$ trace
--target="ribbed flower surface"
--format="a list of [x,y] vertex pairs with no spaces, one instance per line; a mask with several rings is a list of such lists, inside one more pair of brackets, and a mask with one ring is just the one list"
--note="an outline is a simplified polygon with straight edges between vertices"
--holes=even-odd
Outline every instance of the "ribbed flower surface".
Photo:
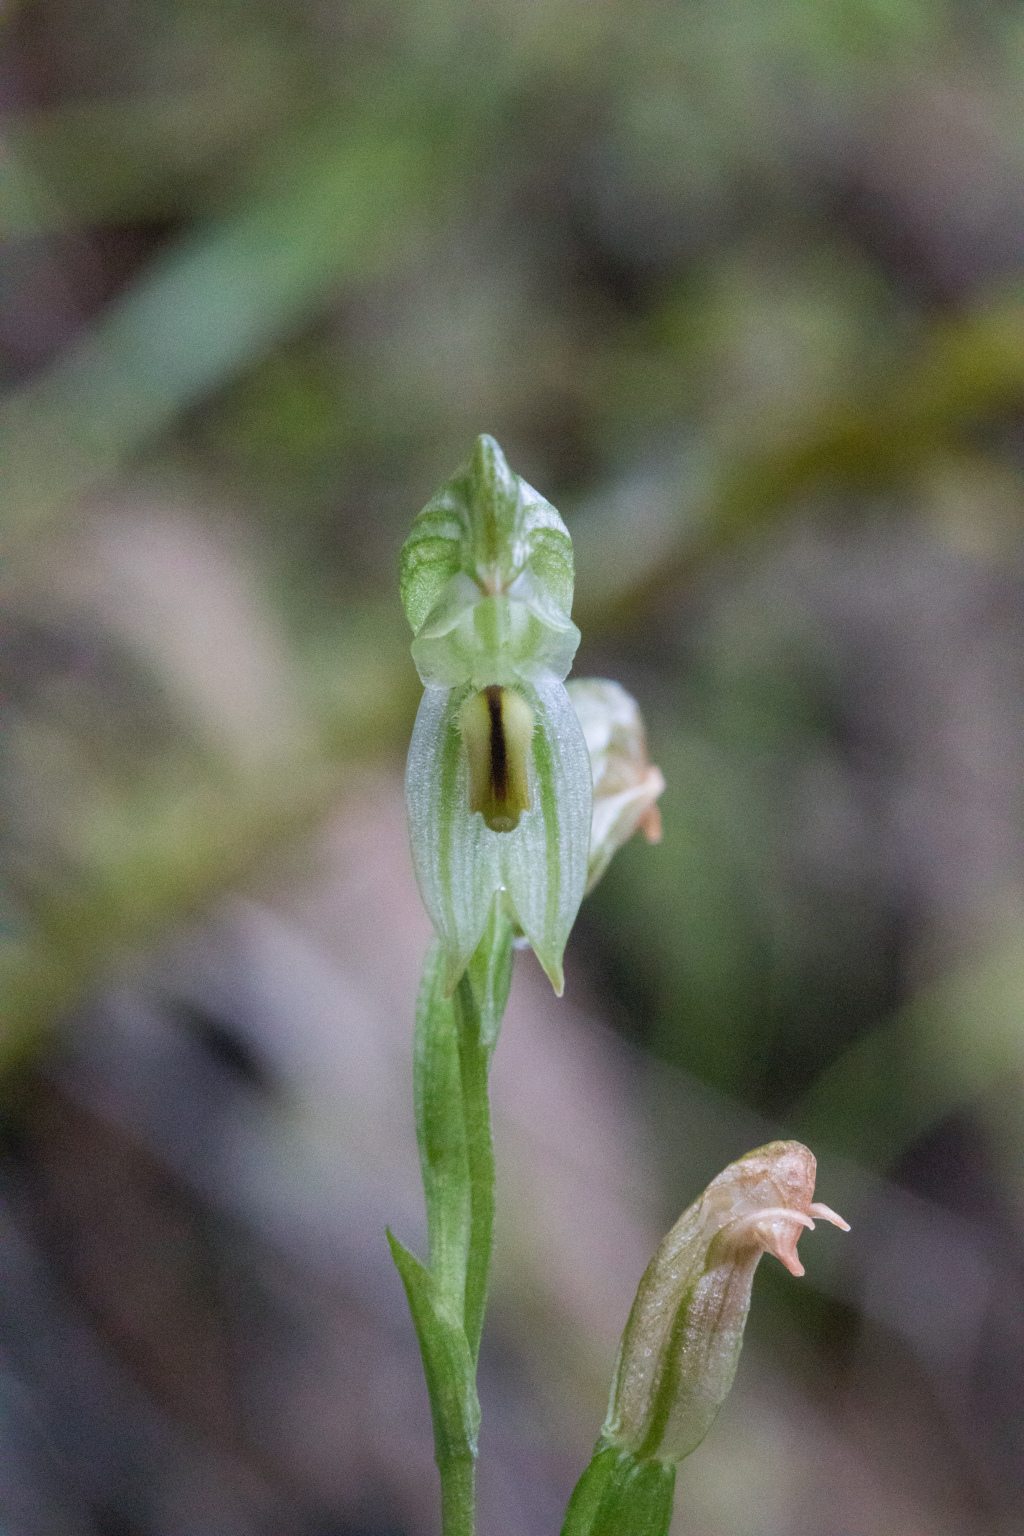
[[804,1274],[795,1247],[801,1231],[820,1217],[848,1230],[846,1223],[825,1205],[813,1202],[816,1164],[813,1154],[797,1141],[772,1142],[728,1166],[669,1231],[644,1275],[620,1346],[604,1439],[643,1458],[676,1461],[689,1454],[704,1439],[731,1386],[740,1353],[754,1273],[763,1253],[772,1252],[796,1275]]
[[572,542],[555,508],[510,470],[495,440],[481,435],[469,460],[434,497],[417,519],[402,551],[402,599],[414,632],[413,657],[425,688],[411,741],[406,780],[411,846],[420,892],[446,953],[448,986],[454,987],[479,941],[495,898],[503,902],[537,955],[557,992],[562,991],[562,954],[586,884],[592,798],[590,761],[582,729],[563,685],[580,637],[569,616],[573,584]]

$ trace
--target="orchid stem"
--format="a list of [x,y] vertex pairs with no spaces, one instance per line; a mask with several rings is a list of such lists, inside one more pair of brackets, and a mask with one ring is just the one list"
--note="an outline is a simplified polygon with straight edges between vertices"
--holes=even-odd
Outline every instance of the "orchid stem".
[[494,1166],[488,1091],[488,1071],[508,992],[512,937],[511,924],[496,904],[476,952],[451,997],[445,995],[446,957],[436,941],[427,955],[417,1008],[414,1062],[416,1125],[426,1204],[430,1257],[426,1267],[392,1241],[417,1329],[434,1420],[435,1456],[441,1480],[443,1536],[474,1536],[476,1435],[479,1415],[476,1387],[476,1367],[486,1303],[494,1223]]

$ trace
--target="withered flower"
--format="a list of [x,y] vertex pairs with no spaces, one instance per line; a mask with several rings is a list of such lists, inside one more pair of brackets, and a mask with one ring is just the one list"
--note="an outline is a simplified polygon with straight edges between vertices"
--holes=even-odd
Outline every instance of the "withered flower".
[[796,1248],[798,1235],[818,1217],[849,1231],[847,1223],[826,1205],[813,1201],[816,1164],[813,1154],[799,1142],[781,1140],[757,1149],[727,1167],[682,1216],[663,1241],[642,1279],[620,1347],[602,1441],[644,1460],[677,1461],[691,1453],[705,1437],[731,1386],[739,1357],[754,1273],[763,1252],[773,1253],[797,1277],[804,1273]]

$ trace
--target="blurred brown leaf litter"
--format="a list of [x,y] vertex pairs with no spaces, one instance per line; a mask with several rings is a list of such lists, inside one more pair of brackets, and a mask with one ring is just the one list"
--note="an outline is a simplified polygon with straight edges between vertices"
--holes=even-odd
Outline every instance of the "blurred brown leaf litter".
[[676,1528],[693,1536],[1017,1536],[1024,1483],[1022,676],[1021,445],[1024,218],[1022,13],[1001,0],[615,0],[537,5],[296,0],[20,0],[1,16],[0,483],[5,520],[0,1526],[5,1536],[418,1536],[433,1529],[434,1483],[425,1390],[382,1228],[421,1225],[408,1087],[412,1000],[427,934],[406,855],[399,775],[417,692],[396,592],[395,556],[410,519],[483,430],[567,517],[577,548],[578,674],[619,677],[641,702],[666,784],[661,847],[628,846],[583,910],[558,1004],[522,956],[495,1069],[500,1231],[494,1312],[484,1349],[482,1529],[492,1536],[553,1530],[601,1419],[614,1349],[638,1278],[661,1234],[709,1178],[749,1146],[796,1135],[819,1155],[819,1189],[855,1228],[844,1246],[822,1234],[799,1289],[761,1266],[738,1384],[712,1435],[679,1476]]

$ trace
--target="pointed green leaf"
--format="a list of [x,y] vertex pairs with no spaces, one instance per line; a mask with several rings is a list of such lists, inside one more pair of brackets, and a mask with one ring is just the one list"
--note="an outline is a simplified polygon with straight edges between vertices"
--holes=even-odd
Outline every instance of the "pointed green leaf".
[[441,1301],[428,1270],[389,1230],[387,1235],[393,1258],[403,1282],[419,1342],[431,1405],[436,1457],[439,1462],[476,1456],[480,1414],[475,1384],[475,1367],[463,1329]]
[[453,996],[445,994],[446,960],[437,940],[428,952],[417,1007],[414,1074],[417,1134],[426,1200],[430,1246],[429,1274],[436,1294],[463,1326],[473,1357],[478,1350],[487,1289],[494,1211],[494,1159],[490,1133],[487,1074],[508,991],[511,971],[511,924],[495,898],[483,937]]

